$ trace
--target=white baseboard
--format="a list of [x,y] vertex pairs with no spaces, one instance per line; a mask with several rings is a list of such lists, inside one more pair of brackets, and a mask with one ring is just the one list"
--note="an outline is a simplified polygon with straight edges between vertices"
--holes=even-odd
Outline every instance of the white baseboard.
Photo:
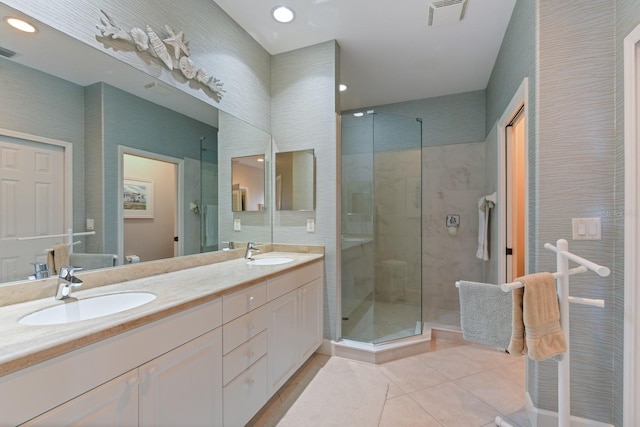
[[[534,406],[532,399],[528,392],[525,394],[525,407],[532,427],[558,427],[558,416],[557,412],[540,409]],[[571,425],[565,427],[615,427],[611,424],[605,423],[571,415],[570,422]]]
[[324,338],[320,347],[315,352],[323,355],[330,356],[334,355],[333,354],[333,350],[332,341],[328,339]]

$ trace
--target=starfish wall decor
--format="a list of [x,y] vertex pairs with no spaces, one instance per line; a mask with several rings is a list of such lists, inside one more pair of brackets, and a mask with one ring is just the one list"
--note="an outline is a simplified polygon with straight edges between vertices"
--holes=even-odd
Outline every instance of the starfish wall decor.
[[[184,32],[180,31],[176,33],[169,25],[165,25],[168,36],[162,39],[148,24],[145,30],[135,27],[128,31],[124,30],[116,24],[112,17],[106,11],[100,10],[104,16],[100,20],[102,24],[97,27],[103,37],[123,40],[134,44],[138,51],[144,51],[157,58],[170,70],[179,69],[185,78],[199,82],[212,91],[214,99],[219,102],[224,93],[223,84],[220,80],[209,76],[207,72],[201,68],[196,67],[191,59],[188,44],[184,39]],[[170,47],[173,51],[173,58],[170,52]]]

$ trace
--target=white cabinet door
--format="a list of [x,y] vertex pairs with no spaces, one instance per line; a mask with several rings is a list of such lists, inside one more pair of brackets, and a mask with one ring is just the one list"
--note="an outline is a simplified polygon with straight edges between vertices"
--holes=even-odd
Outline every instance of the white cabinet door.
[[[242,427],[255,415],[268,399],[267,388],[267,357],[263,356],[224,387],[223,395],[224,405],[224,427]],[[180,424],[186,427],[187,424]]]
[[111,426],[132,427],[138,425],[138,370],[133,370],[69,401],[22,425],[25,426]]
[[300,303],[300,359],[302,364],[313,354],[322,343],[323,331],[323,324],[322,320],[323,310],[322,283],[322,279],[317,279],[301,287],[299,291]]
[[269,319],[268,330],[268,362],[269,396],[276,392],[299,366],[299,307],[298,291],[292,291],[268,303],[268,315]]
[[222,426],[222,372],[221,327],[183,345],[147,363],[139,368],[140,388],[140,426]]

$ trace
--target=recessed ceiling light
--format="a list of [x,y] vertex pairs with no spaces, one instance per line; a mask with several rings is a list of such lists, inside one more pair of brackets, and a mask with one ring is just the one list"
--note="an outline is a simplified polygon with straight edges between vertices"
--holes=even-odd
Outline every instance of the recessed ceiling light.
[[286,6],[280,5],[282,6],[276,6],[272,11],[272,17],[277,21],[281,23],[287,23],[291,22],[295,18],[295,14],[293,10]]
[[359,112],[352,114],[356,117],[360,117],[364,116],[364,113],[362,112]]
[[264,162],[264,159],[260,157],[258,159],[257,157],[257,162]]
[[347,85],[344,84],[340,84],[339,87],[339,91],[342,92],[346,91],[347,89]]
[[34,33],[38,31],[35,26],[21,19],[13,17],[5,17],[4,19],[8,24],[17,29],[21,31],[29,33]]

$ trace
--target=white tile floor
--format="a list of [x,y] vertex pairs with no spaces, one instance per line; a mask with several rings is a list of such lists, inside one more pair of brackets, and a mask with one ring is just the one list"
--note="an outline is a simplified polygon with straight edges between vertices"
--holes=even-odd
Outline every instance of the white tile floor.
[[439,339],[432,341],[430,352],[378,365],[374,365],[316,354],[298,371],[251,421],[249,426],[347,426],[351,427],[390,426],[486,427],[493,426],[496,415],[500,415],[515,426],[530,427],[524,408],[525,383],[524,376],[524,357],[515,357],[481,345]]

